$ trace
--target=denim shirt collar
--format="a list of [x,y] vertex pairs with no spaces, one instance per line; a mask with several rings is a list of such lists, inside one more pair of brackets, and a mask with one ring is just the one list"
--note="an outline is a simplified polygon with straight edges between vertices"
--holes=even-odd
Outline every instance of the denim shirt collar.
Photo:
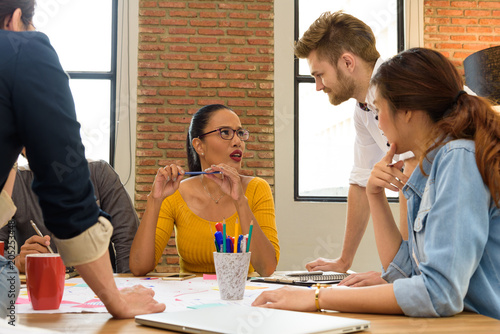
[[425,187],[427,177],[422,174],[419,166],[417,166],[402,190],[403,194],[408,201],[414,194],[421,198],[423,194]]
[[414,193],[421,198],[424,192],[433,161],[437,153],[443,146],[442,145],[429,152],[422,162],[423,170],[427,175],[423,174],[420,167],[420,163],[414,170],[409,179],[403,188],[402,191],[406,199],[409,199]]

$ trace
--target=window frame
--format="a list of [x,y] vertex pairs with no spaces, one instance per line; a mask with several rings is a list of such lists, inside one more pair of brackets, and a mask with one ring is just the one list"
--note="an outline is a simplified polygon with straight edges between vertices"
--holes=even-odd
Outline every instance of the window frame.
[[117,83],[117,39],[118,17],[118,0],[112,0],[111,37],[111,64],[109,71],[66,71],[70,78],[70,79],[87,80],[110,80],[110,114],[109,157],[109,164],[114,167],[115,159],[116,114]]
[[[315,83],[314,77],[310,75],[299,75],[299,59],[294,56],[294,201],[311,202],[347,202],[347,196],[299,196],[299,189],[299,121],[299,84],[304,83]],[[405,48],[405,8],[404,4],[405,0],[397,0],[397,52],[402,52]],[[294,0],[294,41],[296,41],[300,38],[299,33],[299,0]],[[388,202],[398,202],[399,198],[388,198]]]

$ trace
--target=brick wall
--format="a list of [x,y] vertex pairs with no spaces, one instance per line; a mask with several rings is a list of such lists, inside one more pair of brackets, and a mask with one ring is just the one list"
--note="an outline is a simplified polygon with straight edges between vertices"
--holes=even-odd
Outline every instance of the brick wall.
[[[211,0],[199,1],[178,0],[174,1],[141,1],[139,11],[138,108],[136,162],[136,208],[140,216],[144,210],[146,198],[158,168],[171,163],[187,166],[185,142],[191,115],[204,105],[218,103],[231,107],[240,117],[243,126],[250,130],[251,136],[246,145],[242,174],[262,177],[274,186],[273,68],[274,60],[273,0]],[[178,259],[175,247],[175,239],[171,238],[157,271],[178,271]]]
[[463,76],[463,60],[469,55],[480,50],[490,47],[500,45],[500,1],[477,0],[475,1],[424,1],[424,7],[425,15],[424,42],[426,47],[438,50],[450,59],[455,65]]

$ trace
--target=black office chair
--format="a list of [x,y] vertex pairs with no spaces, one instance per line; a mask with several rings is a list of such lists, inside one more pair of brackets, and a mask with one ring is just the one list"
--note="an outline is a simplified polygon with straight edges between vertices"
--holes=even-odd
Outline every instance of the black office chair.
[[463,61],[466,81],[466,85],[471,89],[479,96],[488,98],[495,104],[500,104],[500,46],[493,47],[481,50],[470,55]]

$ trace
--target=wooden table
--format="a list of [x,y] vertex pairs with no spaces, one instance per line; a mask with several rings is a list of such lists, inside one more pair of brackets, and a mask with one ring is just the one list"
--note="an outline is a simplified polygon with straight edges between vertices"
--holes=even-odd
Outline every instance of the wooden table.
[[[389,334],[420,333],[500,333],[500,320],[495,319],[469,312],[464,312],[452,317],[444,318],[412,318],[404,316],[382,315],[351,313],[323,312],[325,316],[332,315],[367,320],[371,322],[371,330],[359,333],[385,333]],[[178,333],[144,326],[137,324],[134,319],[118,320],[114,319],[107,313],[65,313],[53,314],[31,313],[29,314],[18,314],[16,324],[33,327],[37,327],[65,333],[84,334],[126,333]],[[131,274],[116,274],[115,277],[131,277]]]
[[[396,334],[413,333],[500,333],[500,321],[482,315],[466,312],[457,315],[453,317],[432,319],[428,318],[411,318],[403,316],[396,316],[326,312],[324,316],[333,315],[354,318],[358,318],[371,321],[371,330],[360,333],[392,333]],[[121,333],[174,333],[168,331],[151,328],[136,324],[133,319],[123,320],[112,319],[110,315],[101,313],[96,314],[88,313],[86,314],[19,314],[16,324],[43,328],[66,333],[90,334]]]

